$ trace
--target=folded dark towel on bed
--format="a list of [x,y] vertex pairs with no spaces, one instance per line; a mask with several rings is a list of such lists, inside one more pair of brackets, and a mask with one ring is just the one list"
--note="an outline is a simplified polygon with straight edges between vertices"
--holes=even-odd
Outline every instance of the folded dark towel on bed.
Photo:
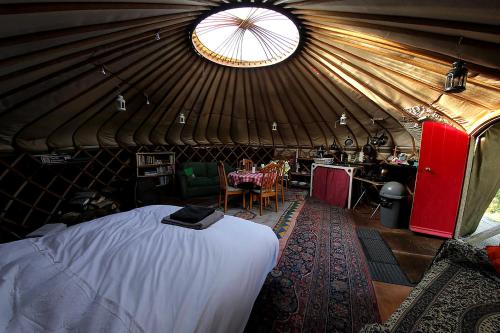
[[206,217],[202,220],[196,223],[186,222],[180,221],[172,218],[172,214],[163,218],[161,222],[164,224],[176,225],[177,226],[189,228],[199,230],[205,229],[207,228],[224,217],[223,213],[219,211],[215,211],[215,212]]
[[183,222],[190,223],[194,223],[199,222],[208,216],[214,213],[216,209],[212,208],[203,207],[197,206],[189,205],[170,215],[171,219]]

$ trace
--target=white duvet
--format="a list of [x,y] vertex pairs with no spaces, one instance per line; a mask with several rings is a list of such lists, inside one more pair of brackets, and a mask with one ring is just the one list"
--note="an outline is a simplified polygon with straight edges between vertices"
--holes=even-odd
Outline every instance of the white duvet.
[[243,331],[255,300],[267,275],[275,265],[278,253],[278,240],[270,227],[228,216],[204,230],[194,230],[162,224],[160,219],[180,208],[173,206],[149,206],[83,223],[53,235],[35,239],[28,239],[0,245],[0,332],[177,332],[239,332]]

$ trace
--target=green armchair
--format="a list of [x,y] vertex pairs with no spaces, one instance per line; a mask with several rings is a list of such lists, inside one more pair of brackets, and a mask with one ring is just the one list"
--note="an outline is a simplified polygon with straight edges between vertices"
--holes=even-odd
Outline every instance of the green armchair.
[[[218,175],[217,162],[186,162],[181,164],[180,163],[176,176],[181,196],[183,199],[192,197],[214,195],[219,193],[219,179]],[[227,173],[233,170],[229,165],[225,163],[225,168]]]

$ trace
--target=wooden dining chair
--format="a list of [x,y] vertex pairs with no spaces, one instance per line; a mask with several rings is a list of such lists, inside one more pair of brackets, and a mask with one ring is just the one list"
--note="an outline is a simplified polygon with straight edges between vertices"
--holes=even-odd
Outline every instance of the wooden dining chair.
[[243,208],[246,208],[246,193],[248,190],[233,187],[229,185],[223,162],[220,161],[217,163],[218,167],[218,171],[220,186],[218,205],[219,208],[221,206],[222,196],[224,196],[224,212],[227,212],[227,207],[228,197],[238,195],[242,195],[243,204]]
[[284,204],[285,198],[285,188],[284,184],[285,170],[285,161],[281,160],[277,162],[277,169],[278,173],[277,177],[277,188],[278,192],[281,196],[282,202],[282,204]]
[[262,215],[263,207],[268,199],[274,197],[275,201],[275,209],[278,213],[278,191],[277,187],[278,169],[276,164],[270,164],[260,171],[263,175],[262,176],[262,181],[261,185],[259,189],[253,189],[250,193],[250,210],[252,209],[253,203],[255,199],[259,199],[259,205],[260,215]]
[[253,161],[249,159],[242,159],[240,162],[240,166],[242,169],[243,170],[247,171],[251,171],[253,166]]

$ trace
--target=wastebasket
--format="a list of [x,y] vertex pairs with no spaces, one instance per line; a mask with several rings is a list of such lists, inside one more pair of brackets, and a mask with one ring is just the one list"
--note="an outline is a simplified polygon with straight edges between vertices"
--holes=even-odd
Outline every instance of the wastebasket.
[[381,223],[385,226],[391,228],[401,228],[406,226],[402,216],[404,199],[406,198],[406,190],[403,184],[396,182],[387,182],[381,189],[379,193],[380,197],[381,213]]

